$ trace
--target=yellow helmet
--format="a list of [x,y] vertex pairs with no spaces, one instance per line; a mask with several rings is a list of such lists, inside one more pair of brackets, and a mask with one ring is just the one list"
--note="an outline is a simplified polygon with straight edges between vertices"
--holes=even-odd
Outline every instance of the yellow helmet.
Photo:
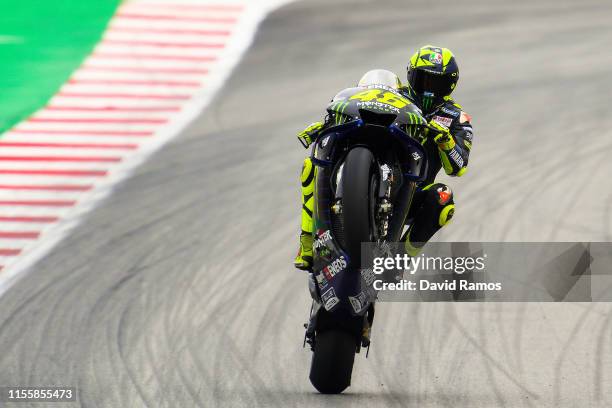
[[409,85],[415,93],[423,99],[424,109],[427,109],[440,102],[452,93],[455,88],[459,78],[459,69],[455,58],[452,52],[446,48],[430,45],[426,45],[413,54],[407,69],[407,77]]

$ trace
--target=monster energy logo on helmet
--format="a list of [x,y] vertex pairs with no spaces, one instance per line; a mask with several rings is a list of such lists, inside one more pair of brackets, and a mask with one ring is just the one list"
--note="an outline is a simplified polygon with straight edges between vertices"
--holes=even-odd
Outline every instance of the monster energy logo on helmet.
[[459,77],[459,71],[457,63],[453,54],[449,49],[430,45],[422,47],[413,54],[407,69],[407,76],[408,82],[411,88],[422,100],[423,109],[428,110],[441,103],[445,97],[449,96],[455,88]]

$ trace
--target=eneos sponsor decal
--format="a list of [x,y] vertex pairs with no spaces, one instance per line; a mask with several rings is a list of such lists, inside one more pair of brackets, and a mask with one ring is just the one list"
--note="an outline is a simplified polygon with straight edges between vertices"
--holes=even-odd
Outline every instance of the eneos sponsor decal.
[[340,272],[346,268],[347,263],[343,255],[333,261],[322,269],[323,274],[324,274],[328,281],[332,279],[336,274]]

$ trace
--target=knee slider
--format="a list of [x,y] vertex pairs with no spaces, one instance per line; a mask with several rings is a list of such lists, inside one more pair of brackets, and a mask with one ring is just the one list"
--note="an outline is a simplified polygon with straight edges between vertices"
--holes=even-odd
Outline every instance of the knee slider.
[[439,214],[438,219],[438,223],[441,227],[447,224],[453,217],[455,210],[454,199],[452,190],[446,185],[442,183],[435,183],[425,188],[424,191],[427,191],[427,204],[438,208]]
[[446,206],[454,203],[453,198],[453,193],[451,189],[446,185],[442,183],[436,183],[426,187],[423,191],[427,191],[427,201],[432,205],[436,205],[442,207]]

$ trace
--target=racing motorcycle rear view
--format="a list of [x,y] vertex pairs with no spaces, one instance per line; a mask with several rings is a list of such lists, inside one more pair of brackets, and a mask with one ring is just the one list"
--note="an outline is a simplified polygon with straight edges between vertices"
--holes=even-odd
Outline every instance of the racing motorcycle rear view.
[[311,158],[315,166],[313,229],[313,266],[309,276],[309,289],[313,300],[309,321],[306,325],[305,342],[309,344],[313,352],[309,380],[320,393],[339,394],[350,385],[355,354],[370,346],[370,331],[373,323],[376,292],[372,287],[375,276],[372,270],[361,267],[362,243],[370,242],[380,245],[401,240],[402,231],[417,184],[425,178],[427,167],[427,156],[419,140],[428,125],[419,108],[399,93],[395,86],[374,70],[370,83],[343,90],[335,97],[327,108],[329,125],[319,134],[313,145]]

